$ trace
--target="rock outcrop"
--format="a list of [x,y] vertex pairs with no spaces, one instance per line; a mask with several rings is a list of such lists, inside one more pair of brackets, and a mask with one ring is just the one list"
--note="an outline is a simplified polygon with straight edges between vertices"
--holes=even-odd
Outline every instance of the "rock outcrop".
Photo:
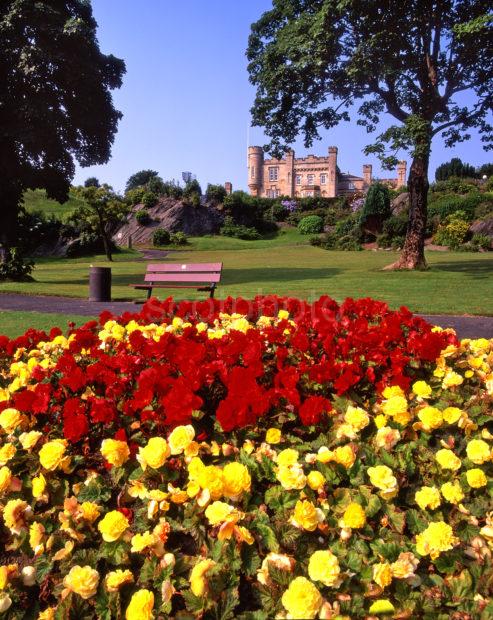
[[127,220],[113,235],[113,239],[116,244],[122,246],[127,245],[130,236],[133,244],[141,244],[152,243],[152,236],[157,228],[163,228],[171,232],[182,232],[191,236],[197,236],[218,233],[223,221],[223,216],[219,210],[213,206],[203,205],[197,207],[171,198],[162,198],[155,206],[147,210],[150,220],[148,224],[144,225],[139,224],[135,218],[135,214],[139,209],[143,209],[143,205],[137,205],[132,208],[132,212],[128,215]]
[[401,214],[408,209],[409,205],[409,193],[405,192],[407,193],[402,193],[395,197],[391,202],[391,207],[392,215],[396,216]]

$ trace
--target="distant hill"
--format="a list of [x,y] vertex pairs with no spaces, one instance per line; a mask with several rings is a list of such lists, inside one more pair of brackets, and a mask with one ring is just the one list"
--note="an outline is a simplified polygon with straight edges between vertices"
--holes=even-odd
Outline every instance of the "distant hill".
[[45,190],[38,189],[36,190],[27,190],[24,195],[24,206],[29,211],[42,211],[46,216],[53,214],[57,216],[61,220],[65,221],[68,215],[83,204],[83,201],[79,198],[70,193],[69,199],[63,204],[60,203],[47,197]]

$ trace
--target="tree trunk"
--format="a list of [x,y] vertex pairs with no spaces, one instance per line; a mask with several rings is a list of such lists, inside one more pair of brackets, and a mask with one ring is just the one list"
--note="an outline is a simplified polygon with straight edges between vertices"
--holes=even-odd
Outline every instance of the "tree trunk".
[[410,198],[410,207],[408,224],[404,246],[399,260],[384,268],[388,270],[409,269],[425,269],[427,265],[424,254],[424,244],[427,219],[427,198],[429,186],[428,177],[430,146],[430,140],[428,142],[417,147],[417,153],[414,157],[411,167],[408,182]]
[[9,179],[4,179],[0,186],[0,262],[7,260],[12,245],[15,245],[17,238],[18,217],[19,207],[22,197],[22,192],[18,186],[14,183],[9,183]]
[[101,237],[102,237],[103,241],[104,248],[107,259],[109,262],[113,262],[112,259],[111,244],[108,238],[105,227],[103,219],[101,213],[98,212],[99,225]]

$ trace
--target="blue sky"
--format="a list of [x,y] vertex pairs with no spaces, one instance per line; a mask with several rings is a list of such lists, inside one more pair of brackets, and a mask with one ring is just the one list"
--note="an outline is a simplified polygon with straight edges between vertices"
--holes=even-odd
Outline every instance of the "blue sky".
[[[181,171],[192,171],[202,184],[232,182],[235,189],[247,189],[246,158],[247,132],[255,89],[248,82],[245,52],[251,23],[272,6],[270,0],[242,0],[234,2],[226,0],[92,0],[94,14],[99,25],[98,36],[102,51],[123,58],[128,66],[122,88],[114,93],[115,106],[124,113],[115,141],[110,162],[105,165],[77,170],[74,183],[79,184],[92,174],[121,192],[128,177],[137,170],[149,168],[157,170],[164,179],[181,178]],[[325,133],[321,142],[314,144],[308,151],[318,155],[326,154],[328,145],[339,146],[339,168],[360,175],[363,163],[372,163],[375,176],[392,176],[381,171],[376,158],[365,158],[361,150],[371,139],[353,120]],[[434,167],[456,155],[476,166],[492,160],[493,156],[483,151],[478,136],[447,150],[439,138],[434,141],[431,162],[430,178],[434,178]],[[251,128],[249,132],[250,144],[263,144],[265,140],[260,128]],[[299,156],[307,154],[300,140],[294,147]]]

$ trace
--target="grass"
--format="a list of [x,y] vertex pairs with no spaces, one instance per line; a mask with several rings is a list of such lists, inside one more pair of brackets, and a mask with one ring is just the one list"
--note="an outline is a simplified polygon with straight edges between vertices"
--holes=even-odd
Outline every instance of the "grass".
[[31,312],[25,311],[0,311],[0,334],[5,335],[11,338],[24,334],[27,329],[32,328],[48,332],[54,326],[60,327],[65,332],[69,322],[74,322],[77,326],[82,325],[91,319],[91,317],[77,315],[59,314]]
[[66,202],[62,204],[56,201],[47,198],[45,190],[37,189],[35,190],[27,190],[24,195],[24,206],[29,211],[42,211],[46,216],[55,215],[63,221],[77,208],[83,205],[83,201],[71,194]]
[[[190,246],[172,251],[165,260],[172,262],[224,262],[223,277],[217,296],[250,296],[273,293],[311,299],[327,294],[340,301],[346,297],[372,297],[386,301],[395,309],[406,304],[412,311],[433,314],[462,314],[493,315],[493,253],[475,254],[448,252],[427,252],[430,269],[424,272],[382,272],[381,268],[397,259],[395,252],[333,252],[310,246],[296,230],[290,229],[271,240],[247,241],[218,237],[192,238]],[[88,293],[88,273],[90,264],[102,266],[107,264],[102,256],[88,258],[70,259],[38,259],[33,275],[36,281],[29,283],[0,283],[0,292],[16,292],[30,294],[62,295],[86,298]],[[145,293],[130,288],[128,284],[142,282],[147,262],[141,259],[136,251],[125,250],[115,256],[115,262],[111,264],[113,279],[112,293],[115,300],[144,299]],[[169,289],[155,289],[156,295],[195,298],[205,296],[191,289],[185,296],[182,291]]]

